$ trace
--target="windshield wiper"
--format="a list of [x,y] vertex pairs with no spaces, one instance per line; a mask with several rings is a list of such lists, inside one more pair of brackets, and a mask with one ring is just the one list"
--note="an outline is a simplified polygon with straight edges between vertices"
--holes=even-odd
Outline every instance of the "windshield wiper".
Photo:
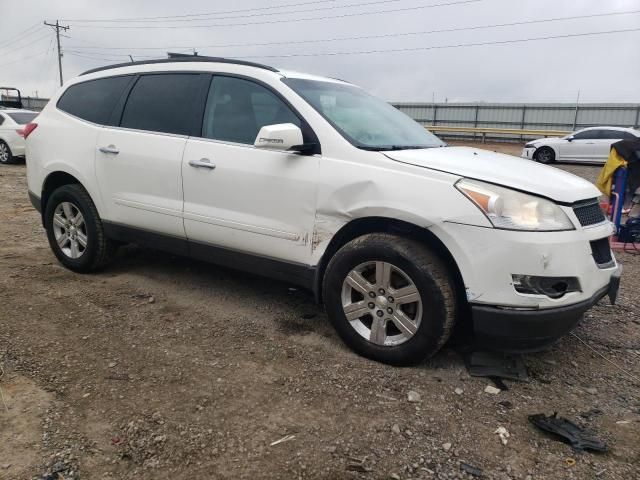
[[371,151],[392,151],[414,149],[420,149],[433,148],[436,146],[416,145],[386,145],[384,146],[358,146],[357,148],[364,150]]

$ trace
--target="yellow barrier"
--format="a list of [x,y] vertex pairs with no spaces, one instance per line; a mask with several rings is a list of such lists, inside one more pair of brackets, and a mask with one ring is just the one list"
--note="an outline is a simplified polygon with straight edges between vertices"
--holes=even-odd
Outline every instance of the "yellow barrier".
[[441,125],[426,125],[425,128],[434,133],[442,132],[459,133],[477,133],[482,135],[482,142],[485,143],[487,134],[510,135],[544,137],[558,137],[565,136],[571,133],[571,131],[557,130],[535,130],[513,129],[490,128],[474,127],[464,127]]

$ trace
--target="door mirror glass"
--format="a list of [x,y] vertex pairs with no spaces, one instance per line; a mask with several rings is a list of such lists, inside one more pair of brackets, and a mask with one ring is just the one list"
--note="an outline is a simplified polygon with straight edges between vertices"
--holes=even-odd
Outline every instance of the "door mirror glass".
[[255,140],[254,145],[257,148],[275,150],[284,150],[301,151],[303,148],[303,137],[301,129],[297,126],[291,123],[267,125],[261,128]]

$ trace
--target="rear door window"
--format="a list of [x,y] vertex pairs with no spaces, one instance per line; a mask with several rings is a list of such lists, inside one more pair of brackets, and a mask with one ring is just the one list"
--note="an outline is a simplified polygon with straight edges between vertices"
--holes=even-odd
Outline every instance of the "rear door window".
[[604,130],[599,130],[601,139],[610,139],[612,140],[630,138],[626,135],[632,136],[627,132],[616,130],[608,130],[602,129]]
[[197,119],[200,110],[196,108],[195,101],[198,97],[200,74],[150,74],[141,76],[132,89],[124,109],[120,126],[127,128],[173,134],[189,135]]
[[94,123],[102,125],[106,124],[116,104],[132,79],[132,76],[119,76],[99,79],[73,85],[67,89],[57,103],[57,107],[61,110],[80,118]]
[[599,136],[599,130],[586,130],[588,131],[583,131],[576,134],[572,137],[576,140],[587,140],[603,138]]

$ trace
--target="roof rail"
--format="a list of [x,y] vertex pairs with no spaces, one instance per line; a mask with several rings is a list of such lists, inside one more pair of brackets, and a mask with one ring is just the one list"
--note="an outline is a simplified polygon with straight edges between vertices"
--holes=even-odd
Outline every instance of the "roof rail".
[[259,68],[275,72],[279,71],[275,68],[267,65],[246,61],[220,57],[196,56],[187,56],[185,57],[177,57],[171,58],[129,62],[95,68],[81,73],[80,76],[102,71],[118,68],[130,66],[154,64],[171,63],[197,62],[223,63],[241,65]]

